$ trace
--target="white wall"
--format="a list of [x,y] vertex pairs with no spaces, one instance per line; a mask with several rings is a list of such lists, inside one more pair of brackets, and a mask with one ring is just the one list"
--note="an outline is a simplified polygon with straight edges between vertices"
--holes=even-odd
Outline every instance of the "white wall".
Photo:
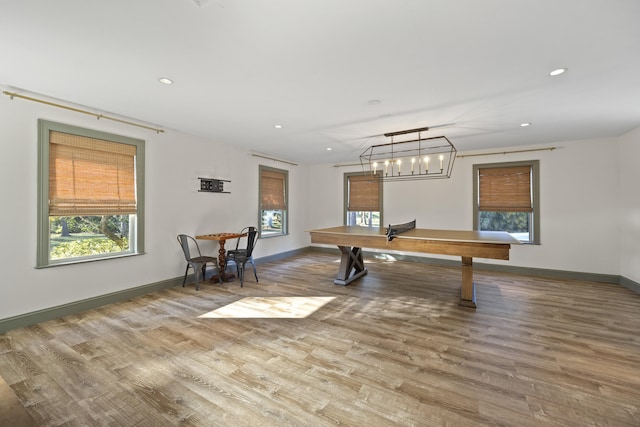
[[[616,275],[620,273],[620,256],[618,232],[619,192],[619,159],[617,155],[618,143],[617,138],[564,142],[534,147],[517,147],[517,149],[555,147],[556,150],[457,158],[451,178],[447,180],[389,182],[384,184],[384,224],[410,221],[416,217],[419,228],[452,229],[473,229],[472,166],[476,164],[540,159],[540,185],[541,245],[524,245],[512,247],[510,261],[502,261],[478,259],[477,262],[500,263],[516,266]],[[344,172],[359,171],[359,166],[338,169],[332,165],[311,166],[313,197],[310,221],[312,228],[343,224],[342,192]]]
[[[5,201],[0,212],[3,243],[0,247],[0,266],[4,279],[0,287],[0,319],[182,276],[185,265],[175,236],[179,233],[196,234],[238,230],[247,225],[258,224],[258,164],[265,164],[289,171],[290,235],[260,240],[254,253],[257,258],[307,246],[308,211],[307,194],[309,175],[307,165],[293,166],[253,157],[247,152],[228,145],[204,140],[167,129],[166,133],[161,134],[28,101],[1,96],[0,104],[0,184]],[[75,265],[36,269],[37,153],[37,122],[40,118],[146,140],[146,200],[145,255]],[[231,180],[231,194],[198,193],[200,176]],[[203,242],[202,248],[213,253],[218,249],[215,242]]]
[[620,233],[620,248],[621,254],[620,275],[640,284],[640,154],[640,127],[620,137],[620,191],[623,196],[621,200]]

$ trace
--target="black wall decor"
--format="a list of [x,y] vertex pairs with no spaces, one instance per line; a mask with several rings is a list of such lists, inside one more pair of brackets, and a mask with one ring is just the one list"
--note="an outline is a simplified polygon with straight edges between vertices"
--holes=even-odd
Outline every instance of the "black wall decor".
[[231,193],[228,191],[224,191],[224,182],[232,182],[228,180],[224,180],[209,178],[205,178],[199,177],[200,183],[200,188],[199,192],[222,193]]

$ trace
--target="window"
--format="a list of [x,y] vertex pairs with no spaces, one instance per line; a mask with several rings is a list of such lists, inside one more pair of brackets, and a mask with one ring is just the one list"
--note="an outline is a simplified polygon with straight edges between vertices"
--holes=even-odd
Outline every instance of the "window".
[[345,199],[345,224],[369,227],[380,227],[382,220],[382,182],[366,176],[362,173],[347,173],[344,175],[345,185],[344,195]]
[[540,240],[539,189],[539,160],[531,161],[478,165],[474,165],[474,229],[484,231],[506,231],[514,237],[524,243],[539,244]]
[[288,195],[288,171],[268,167],[260,165],[259,170],[260,181],[259,184],[260,194],[259,198],[260,202],[260,206],[259,210],[260,238],[284,235],[288,233],[287,203]]
[[144,141],[47,121],[39,120],[38,237],[37,268],[135,254],[143,252]]

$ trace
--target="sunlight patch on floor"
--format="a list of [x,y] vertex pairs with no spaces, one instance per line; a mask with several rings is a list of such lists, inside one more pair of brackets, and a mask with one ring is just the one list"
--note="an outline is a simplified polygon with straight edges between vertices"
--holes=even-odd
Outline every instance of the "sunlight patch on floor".
[[390,254],[386,253],[378,253],[374,255],[374,257],[375,259],[387,261],[397,261],[397,259]]
[[239,300],[202,315],[198,318],[305,318],[336,298],[337,297],[246,297]]

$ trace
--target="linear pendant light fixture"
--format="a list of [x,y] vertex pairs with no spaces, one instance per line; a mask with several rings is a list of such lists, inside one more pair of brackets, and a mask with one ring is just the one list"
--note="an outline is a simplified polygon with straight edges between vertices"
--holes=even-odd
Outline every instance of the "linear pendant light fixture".
[[422,134],[430,129],[427,127],[387,133],[383,136],[390,138],[390,142],[385,144],[373,145],[363,152],[360,156],[360,160],[364,174],[371,178],[386,181],[437,179],[450,178],[457,151],[451,142],[444,136],[424,138]]

